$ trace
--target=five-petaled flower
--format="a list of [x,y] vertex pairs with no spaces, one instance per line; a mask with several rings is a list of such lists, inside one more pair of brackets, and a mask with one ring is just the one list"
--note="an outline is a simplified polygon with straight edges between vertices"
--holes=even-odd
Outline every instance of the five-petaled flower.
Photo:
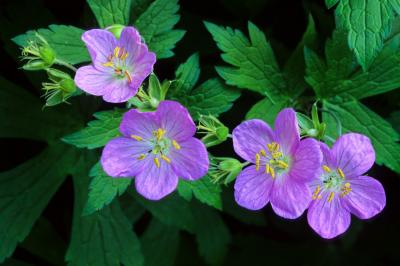
[[121,136],[110,141],[104,148],[101,159],[101,163],[106,173],[113,177],[135,177],[135,185],[138,192],[146,198],[152,200],[159,200],[176,189],[178,182],[178,177],[188,180],[195,180],[202,177],[207,173],[209,165],[208,155],[204,144],[199,140],[193,137],[197,128],[186,108],[174,101],[162,101],[155,112],[140,112],[133,109],[124,114],[120,127]]
[[156,57],[154,53],[148,51],[147,46],[142,42],[141,37],[136,29],[132,27],[125,27],[121,34],[120,39],[116,39],[113,34],[106,30],[98,29],[89,30],[83,34],[82,39],[85,43],[89,51],[93,64],[79,68],[75,77],[75,81],[79,88],[90,94],[98,96],[103,96],[104,101],[115,103],[124,102],[135,95],[144,80],[153,70],[153,66],[156,61]]
[[235,199],[239,205],[252,210],[261,209],[270,201],[274,212],[285,218],[293,219],[299,217],[309,205],[311,200],[311,190],[307,183],[317,177],[318,171],[321,165],[322,157],[318,142],[313,139],[307,139],[300,141],[299,129],[295,111],[288,108],[281,111],[276,118],[274,132],[265,122],[256,119],[244,122],[233,130],[233,141],[235,152],[244,159],[254,164],[244,169],[236,179],[235,187]]
[[386,203],[386,198],[384,190],[381,184],[375,179],[371,177],[362,175],[371,168],[375,160],[375,153],[371,143],[368,137],[354,133],[348,133],[340,137],[330,150],[325,143],[320,143],[321,148],[323,155],[323,161],[319,176],[311,185],[313,190],[312,201],[308,211],[308,224],[321,236],[328,239],[333,238],[343,233],[348,229],[351,219],[350,212],[361,219],[367,219],[372,217],[381,212]]

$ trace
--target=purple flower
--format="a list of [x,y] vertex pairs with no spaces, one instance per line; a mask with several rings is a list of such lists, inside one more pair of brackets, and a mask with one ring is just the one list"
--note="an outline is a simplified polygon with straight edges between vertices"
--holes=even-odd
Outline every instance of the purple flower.
[[235,152],[244,159],[254,164],[244,169],[236,179],[235,187],[235,198],[238,204],[246,208],[253,210],[261,209],[270,201],[273,209],[277,214],[285,218],[293,219],[299,217],[309,205],[311,200],[311,191],[307,183],[316,178],[321,165],[322,157],[318,142],[313,139],[307,139],[300,141],[299,130],[295,110],[287,108],[281,111],[276,118],[274,131],[265,123],[260,120],[251,120],[244,122],[233,130],[233,141]]
[[135,95],[143,81],[153,70],[153,66],[156,61],[156,57],[154,53],[148,51],[147,46],[141,41],[141,37],[136,29],[132,27],[125,27],[122,32],[119,40],[116,39],[113,34],[106,30],[96,29],[87,31],[83,34],[82,39],[86,45],[92,58],[93,64],[79,68],[75,77],[75,81],[79,88],[90,94],[98,96],[103,96],[104,101],[115,103],[124,102]]
[[134,109],[126,112],[119,127],[123,136],[111,140],[104,148],[101,159],[101,163],[106,173],[113,177],[135,177],[135,185],[138,192],[149,200],[159,200],[176,189],[178,182],[178,177],[188,180],[197,180],[207,173],[209,165],[207,150],[202,142],[193,137],[197,128],[186,108],[174,101],[162,101],[159,105],[157,111],[143,113]]
[[351,218],[350,212],[361,219],[367,219],[372,217],[382,211],[386,203],[386,198],[384,190],[380,182],[369,176],[362,175],[371,168],[375,160],[375,152],[368,137],[358,134],[350,133],[342,136],[337,140],[330,150],[326,144],[321,143],[321,149],[324,157],[319,177],[311,186],[313,190],[312,202],[308,211],[308,224],[321,236],[328,239],[333,238],[345,232],[349,227]]

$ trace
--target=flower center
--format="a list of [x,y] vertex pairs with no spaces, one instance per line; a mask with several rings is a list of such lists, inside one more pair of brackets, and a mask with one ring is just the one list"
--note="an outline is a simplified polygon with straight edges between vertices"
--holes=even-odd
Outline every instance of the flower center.
[[132,78],[130,73],[127,68],[126,64],[126,60],[129,54],[125,49],[126,48],[122,47],[116,46],[113,52],[113,53],[108,56],[108,61],[102,64],[103,66],[112,68],[114,70],[115,76],[121,79],[127,79],[129,84],[130,83],[132,82]]
[[329,195],[327,201],[330,202],[335,198],[336,193],[339,193],[342,198],[347,195],[352,191],[350,183],[345,181],[346,179],[345,175],[341,168],[337,168],[336,171],[332,171],[327,165],[323,165],[322,168],[324,172],[322,176],[322,189],[320,184],[317,186],[313,193],[312,199],[314,200],[322,198],[322,191],[329,191]]
[[[170,138],[165,137],[166,129],[159,128],[151,133],[153,133],[151,138],[146,140],[150,143],[151,149],[147,154],[141,154],[136,160],[142,160],[146,158],[150,154],[154,155],[153,161],[155,165],[159,168],[161,164],[160,163],[160,159],[167,163],[171,163],[171,158],[167,157],[172,146],[176,150],[180,150],[181,148],[177,141],[169,139]],[[137,141],[145,141],[142,137],[135,135],[131,135],[131,139],[132,138]]]
[[267,143],[267,152],[262,148],[256,155],[256,171],[260,170],[261,161],[265,161],[265,173],[270,174],[273,179],[275,176],[285,171],[289,168],[289,158],[284,155],[280,148],[279,144],[275,142]]

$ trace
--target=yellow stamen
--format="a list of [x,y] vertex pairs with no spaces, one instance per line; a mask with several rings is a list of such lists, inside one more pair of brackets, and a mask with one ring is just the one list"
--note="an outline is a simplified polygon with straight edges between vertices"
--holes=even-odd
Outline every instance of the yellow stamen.
[[327,165],[323,165],[322,167],[324,171],[328,173],[332,171],[331,170]]
[[260,154],[257,153],[255,156],[256,160],[256,171],[258,171],[260,166]]
[[344,196],[348,194],[352,191],[351,186],[351,184],[347,182],[348,183],[345,183],[341,190],[342,190],[341,196],[343,197]]
[[112,61],[108,61],[108,62],[102,64],[102,66],[107,67],[113,67],[114,65]]
[[127,52],[125,52],[121,57],[122,60],[126,60],[127,56],[128,58],[129,53]]
[[126,69],[124,73],[128,80],[128,83],[131,83],[132,82],[132,78],[130,74]]
[[143,160],[146,156],[145,154],[141,154],[137,159],[139,160]]
[[271,177],[274,178],[275,178],[275,172],[273,167],[270,167],[269,169]]
[[157,141],[160,141],[162,137],[163,137],[166,132],[164,129],[159,128],[159,129],[156,130],[154,134],[155,134]]
[[138,141],[142,141],[144,139],[142,137],[135,135],[131,135],[131,139],[132,138]]
[[266,164],[266,169],[265,170],[266,174],[269,174],[270,172],[271,166],[268,164]]
[[119,58],[123,58],[122,57],[125,53],[125,48],[123,47],[122,46],[119,52]]
[[181,146],[174,140],[173,139],[172,144],[176,150],[180,150],[181,148]]
[[158,157],[154,158],[154,162],[157,167],[160,168],[160,162],[158,158],[156,158]]
[[167,156],[163,155],[161,155],[161,158],[168,163],[172,162],[171,161]]
[[266,155],[266,153],[264,149],[261,149],[259,153],[263,156],[265,157]]
[[338,168],[337,171],[341,178],[345,179],[345,176],[341,168]]
[[319,192],[320,194],[321,189],[319,185],[318,185],[314,191],[312,197],[313,200],[319,199],[320,197]]
[[334,192],[330,192],[330,193],[328,197],[328,202],[331,202],[333,199],[335,195],[335,193]]
[[116,48],[115,46],[114,53],[114,57],[119,57],[120,48],[118,45]]
[[284,169],[288,168],[288,164],[285,162],[281,160],[278,160],[277,163],[279,167]]
[[272,158],[275,159],[281,158],[283,156],[282,152],[273,152],[272,154]]

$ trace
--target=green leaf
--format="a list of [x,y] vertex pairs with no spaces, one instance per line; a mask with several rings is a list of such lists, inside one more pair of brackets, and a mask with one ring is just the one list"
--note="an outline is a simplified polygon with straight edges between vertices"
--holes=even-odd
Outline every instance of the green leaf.
[[225,79],[228,85],[233,85],[243,89],[248,89],[259,93],[268,97],[273,101],[280,98],[283,90],[286,86],[285,81],[276,62],[273,51],[266,38],[263,32],[258,29],[255,25],[249,22],[248,26],[250,41],[240,30],[234,30],[229,27],[225,28],[205,21],[205,26],[211,34],[217,45],[223,53],[221,56],[224,61],[234,67],[216,67],[217,71],[222,78]]
[[173,266],[175,261],[179,246],[179,231],[176,227],[165,225],[153,218],[150,224],[144,233],[141,238],[142,248],[145,260],[145,266]]
[[[324,101],[324,107],[329,110],[335,113],[341,122],[344,132],[357,132],[368,136],[371,140],[376,153],[376,163],[380,165],[383,164],[394,171],[400,174],[400,145],[398,142],[400,139],[399,135],[387,121],[362,104],[356,101],[351,101],[339,104],[327,101]],[[334,128],[335,122],[330,116],[324,114],[324,120],[328,126],[330,136],[336,136]]]
[[59,107],[52,109],[42,109],[43,105],[38,98],[0,76],[0,137],[7,138],[20,138],[45,141],[58,139],[66,130],[74,130],[79,124],[70,113],[64,112],[66,107]]
[[116,24],[128,25],[130,12],[131,8],[131,0],[87,0],[88,3],[95,16],[100,27],[103,28]]
[[195,230],[196,238],[198,245],[200,255],[205,258],[206,262],[212,265],[221,265],[222,262],[226,254],[228,249],[228,245],[231,240],[231,236],[229,231],[227,227],[224,223],[217,211],[203,205],[194,203],[192,208],[195,221]]
[[45,150],[36,157],[22,164],[11,170],[0,173],[0,263],[12,254],[18,243],[24,240],[58,188],[62,184],[70,170],[73,168],[77,160],[76,152],[72,148],[62,144],[54,144]]
[[391,113],[389,118],[388,119],[388,120],[391,124],[393,127],[394,128],[396,129],[399,134],[400,132],[400,111],[396,111],[392,113]]
[[177,13],[179,9],[178,0],[155,0],[148,8],[135,22],[134,24],[144,39],[150,50],[156,53],[158,59],[172,57],[174,54],[172,50],[179,41],[183,38],[185,31],[181,30],[173,30],[174,26],[178,23],[180,17]]
[[200,114],[208,115],[210,114],[216,116],[230,109],[233,101],[235,101],[240,95],[241,92],[226,85],[218,79],[209,79],[193,90],[200,74],[199,61],[198,55],[194,54],[183,64],[179,66],[176,72],[176,81],[172,85],[167,96],[171,99],[178,101],[187,107],[193,118],[193,119],[197,120]]
[[392,7],[388,0],[341,0],[336,10],[336,15],[338,22],[348,30],[348,42],[350,47],[354,52],[358,61],[364,70],[367,70],[373,61],[378,52],[382,49],[384,40],[390,32],[391,28],[391,24],[394,17]]
[[131,21],[133,21],[137,19],[150,5],[153,1],[151,0],[134,0],[132,3],[131,17]]
[[79,131],[67,136],[63,137],[63,141],[69,144],[74,145],[80,148],[86,148],[91,149],[98,148],[103,146],[110,140],[120,135],[119,128],[122,118],[122,116],[125,110],[119,109],[113,109],[115,110],[97,112],[93,115],[97,120],[90,121],[87,127]]
[[307,75],[306,80],[313,88],[319,98],[329,98],[338,95],[344,98],[354,98],[361,99],[390,91],[400,87],[400,36],[395,36],[386,43],[383,49],[374,60],[374,64],[371,65],[367,71],[357,68],[350,51],[347,47],[345,34],[342,32],[335,32],[332,39],[328,41],[325,50],[326,58],[326,62],[319,58],[315,52],[305,49],[305,55],[307,67]]
[[329,9],[331,8],[339,2],[339,0],[325,0],[325,3],[328,9]]
[[113,266],[122,264],[128,266],[140,266],[144,265],[144,261],[140,246],[140,242],[136,235],[132,229],[132,225],[125,216],[120,207],[118,201],[115,201],[98,212],[87,216],[81,216],[85,202],[87,201],[88,186],[89,180],[88,176],[89,168],[94,161],[83,154],[79,163],[73,176],[75,196],[74,214],[71,241],[66,256],[69,265],[74,266],[84,266],[88,265],[105,266]]
[[281,100],[274,103],[273,104],[269,98],[264,98],[264,99],[258,102],[254,105],[252,107],[247,113],[246,116],[246,120],[253,119],[259,119],[263,120],[269,124],[269,125],[273,125],[274,122],[277,115],[282,109],[290,106],[290,99],[281,99]]
[[106,205],[110,204],[117,195],[119,196],[123,194],[126,190],[130,184],[132,179],[126,178],[113,178],[109,176],[104,172],[100,163],[95,164],[88,175],[93,178],[90,182],[88,200],[84,209],[83,214],[87,215],[102,209]]
[[173,194],[159,201],[150,201],[145,199],[140,195],[130,190],[129,191],[134,198],[155,217],[164,224],[179,227],[177,228],[183,229],[189,232],[194,232],[194,225],[195,221],[188,202],[183,199],[177,195]]
[[221,191],[220,185],[212,183],[210,177],[206,175],[200,179],[195,181],[188,181],[181,179],[179,181],[178,188],[178,192],[181,196],[187,200],[191,200],[193,194],[199,201],[217,209],[222,210],[222,206]]
[[[56,53],[56,58],[64,61],[71,64],[77,64],[85,62],[90,61],[90,58],[86,47],[81,39],[81,35],[85,32],[81,29],[77,28],[73,26],[59,25],[50,25],[48,29],[41,29],[35,30],[43,37],[44,37],[51,47]],[[33,31],[29,31],[24,34],[16,36],[12,40],[18,45],[22,47],[26,46],[30,40],[36,40],[35,31]]]
[[200,69],[199,56],[197,52],[188,58],[187,61],[179,66],[175,73],[176,80],[171,87],[170,92],[174,94],[183,94],[190,93],[195,86],[199,78],[200,74]]

